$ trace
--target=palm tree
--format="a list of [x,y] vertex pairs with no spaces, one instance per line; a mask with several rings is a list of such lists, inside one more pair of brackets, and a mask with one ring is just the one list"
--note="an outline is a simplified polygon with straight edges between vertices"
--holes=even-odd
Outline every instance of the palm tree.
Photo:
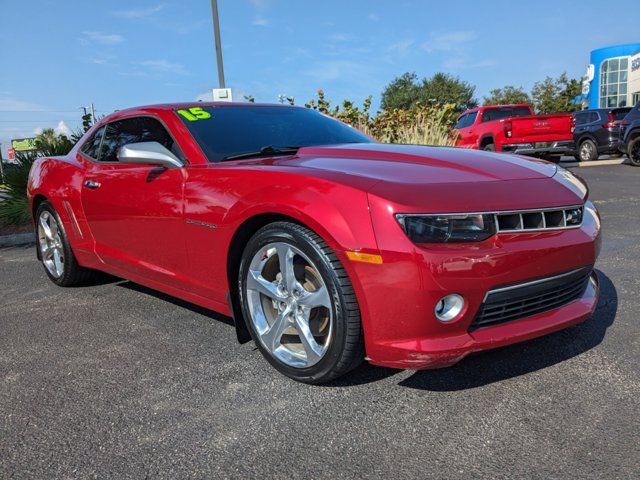
[[22,225],[28,222],[31,217],[27,195],[27,186],[29,173],[32,165],[37,156],[54,156],[65,155],[74,147],[74,142],[64,135],[57,135],[53,129],[45,129],[36,139],[37,152],[17,152],[15,164],[6,164],[5,183],[0,185],[0,225],[5,224]]

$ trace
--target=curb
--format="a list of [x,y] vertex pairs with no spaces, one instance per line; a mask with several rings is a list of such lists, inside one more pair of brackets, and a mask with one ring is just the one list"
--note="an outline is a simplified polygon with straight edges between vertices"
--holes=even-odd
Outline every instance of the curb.
[[564,167],[584,167],[601,166],[614,165],[629,164],[628,159],[624,158],[616,158],[618,159],[604,160],[600,160],[585,162],[560,162],[560,165]]
[[23,233],[19,234],[6,235],[0,236],[0,247],[4,247],[13,246],[35,244],[36,238],[35,233]]

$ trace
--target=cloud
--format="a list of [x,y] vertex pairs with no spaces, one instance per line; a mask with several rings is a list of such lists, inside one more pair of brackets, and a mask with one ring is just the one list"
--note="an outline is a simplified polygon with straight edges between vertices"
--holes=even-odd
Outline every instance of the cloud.
[[268,5],[268,0],[249,0],[252,5],[256,8],[266,8]]
[[374,22],[378,21],[380,17],[375,13],[372,12],[367,15],[367,19],[370,21],[374,21]]
[[271,23],[269,19],[260,16],[253,18],[252,25],[257,26],[265,27],[270,26]]
[[352,34],[344,33],[334,33],[336,34],[329,35],[328,39],[333,42],[345,42],[353,40],[355,38]]
[[464,55],[449,58],[444,62],[443,67],[449,70],[458,70],[480,68],[487,68],[495,65],[497,63],[491,59],[486,59],[478,61],[470,60],[468,56]]
[[148,8],[135,9],[112,11],[111,13],[115,16],[127,19],[140,19],[149,17],[162,10],[167,6],[163,4],[159,4]]
[[386,48],[386,52],[394,56],[404,56],[408,53],[410,49],[415,43],[415,39],[405,39],[394,43],[390,45]]
[[339,79],[356,82],[360,83],[371,76],[371,69],[368,64],[347,60],[328,60],[318,62],[304,73],[313,78],[317,84],[322,84],[326,82]]
[[11,98],[0,98],[0,111],[21,112],[38,111],[44,109],[39,105],[34,103]]
[[80,42],[84,44],[95,43],[103,45],[113,45],[124,42],[124,37],[120,35],[116,34],[109,34],[99,31],[83,31],[82,34],[84,36],[80,38]]
[[64,121],[59,121],[58,125],[54,128],[54,132],[58,135],[64,135],[68,137],[70,137],[72,133],[71,129],[68,127]]
[[477,38],[477,34],[472,31],[454,31],[450,32],[432,32],[428,41],[427,41],[422,44],[422,48],[429,53],[438,52],[458,52],[462,51],[472,42]]
[[189,73],[183,65],[179,63],[174,63],[164,59],[158,60],[147,60],[139,62],[138,63],[140,66],[147,67],[154,70],[159,72],[170,73],[181,75],[188,75]]

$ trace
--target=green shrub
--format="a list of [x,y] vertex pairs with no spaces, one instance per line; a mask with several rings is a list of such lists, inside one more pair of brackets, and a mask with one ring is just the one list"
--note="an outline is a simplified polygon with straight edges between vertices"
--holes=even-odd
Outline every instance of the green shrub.
[[312,99],[304,106],[332,116],[359,129],[369,135],[384,143],[417,144],[426,145],[453,146],[456,138],[449,135],[458,114],[458,108],[452,104],[429,106],[423,105],[418,102],[412,107],[408,109],[393,109],[380,111],[373,117],[370,112],[371,104],[371,97],[366,98],[361,109],[346,99],[341,105],[332,106],[330,101],[326,99],[323,90],[318,90],[318,99]]
[[51,129],[45,129],[36,139],[37,152],[17,152],[15,163],[11,164],[4,164],[5,172],[5,183],[0,185],[0,224],[22,225],[28,222],[31,216],[27,194],[27,186],[29,173],[32,165],[37,156],[53,156],[66,155],[73,147],[79,137],[74,133],[73,140],[64,135],[58,135]]
[[0,224],[22,225],[28,222],[30,218],[29,202],[27,196],[27,185],[29,172],[32,164],[35,159],[35,155],[27,155],[20,153],[16,155],[15,164],[4,164],[5,174],[5,183],[0,185]]

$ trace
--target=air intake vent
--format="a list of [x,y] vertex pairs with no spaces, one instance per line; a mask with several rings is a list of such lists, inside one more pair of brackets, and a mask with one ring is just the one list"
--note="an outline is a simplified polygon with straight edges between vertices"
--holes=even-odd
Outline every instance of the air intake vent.
[[575,228],[580,226],[582,222],[583,212],[583,206],[572,206],[559,208],[502,212],[495,213],[496,225],[498,233],[505,233]]

